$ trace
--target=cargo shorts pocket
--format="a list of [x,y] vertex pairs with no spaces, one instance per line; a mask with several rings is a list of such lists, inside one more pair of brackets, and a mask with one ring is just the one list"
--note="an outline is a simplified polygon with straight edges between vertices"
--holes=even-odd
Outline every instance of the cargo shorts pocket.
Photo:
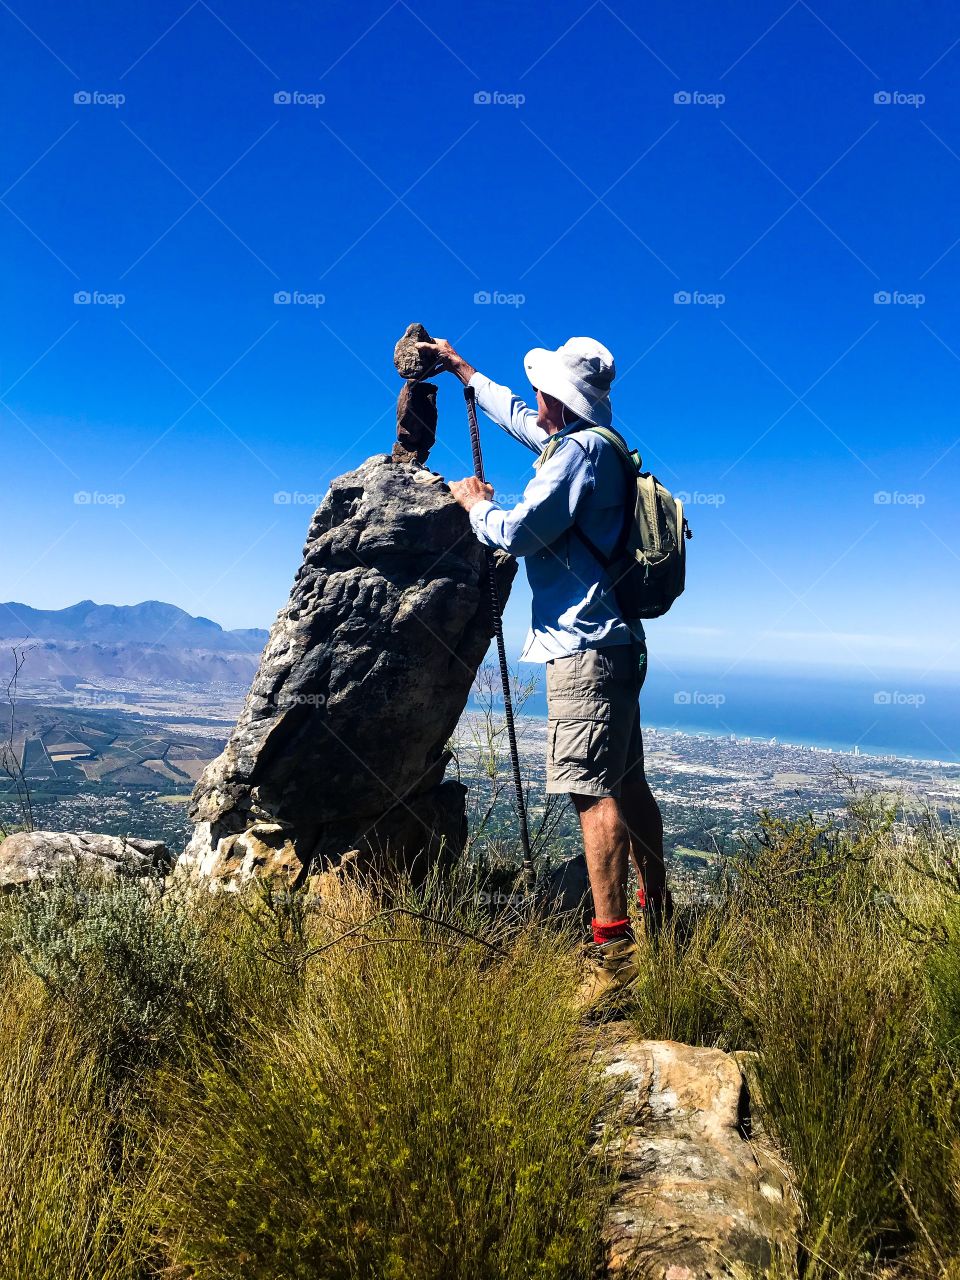
[[548,720],[547,792],[579,792],[589,794],[605,794],[606,759],[609,737],[609,724],[604,720],[582,717],[559,717]]

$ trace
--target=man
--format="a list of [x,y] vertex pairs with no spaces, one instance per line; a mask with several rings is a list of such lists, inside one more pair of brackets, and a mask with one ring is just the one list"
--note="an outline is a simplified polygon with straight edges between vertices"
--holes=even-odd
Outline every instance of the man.
[[539,462],[519,504],[507,511],[494,500],[494,489],[473,477],[449,484],[452,494],[469,515],[472,528],[481,542],[525,558],[532,595],[532,626],[520,661],[546,662],[548,707],[547,792],[568,794],[579,816],[595,912],[590,965],[581,996],[586,1005],[625,987],[638,973],[637,948],[628,917],[626,887],[629,859],[632,854],[639,876],[638,900],[646,920],[655,927],[670,908],[664,870],[662,817],[645,778],[638,698],[646,671],[646,647],[642,624],[622,617],[610,577],[591,545],[608,559],[621,538],[634,501],[634,483],[617,448],[589,426],[611,427],[610,386],[616,373],[613,357],[603,345],[589,338],[572,338],[556,351],[537,348],[525,355],[524,368],[536,392],[536,412],[506,388],[481,375],[443,339],[419,345],[476,394],[478,404],[497,425],[539,455],[553,435],[562,435],[545,462]]

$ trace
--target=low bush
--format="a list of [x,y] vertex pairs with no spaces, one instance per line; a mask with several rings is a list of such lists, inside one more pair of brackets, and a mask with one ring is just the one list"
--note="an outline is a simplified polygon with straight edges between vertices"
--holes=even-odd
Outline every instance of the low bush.
[[183,889],[164,894],[161,883],[145,878],[104,879],[77,868],[68,868],[47,883],[38,883],[6,904],[1,924],[9,948],[43,984],[52,1000],[72,1012],[76,1032],[85,1036],[109,1068],[115,1072],[139,1069],[183,1052],[186,1039],[195,1033],[226,1022],[228,995],[223,968],[218,964],[209,940],[209,912],[189,907]]
[[154,1191],[150,1184],[149,1167],[131,1134],[124,1138],[113,1107],[108,1104],[108,1083],[101,1059],[29,975],[8,967],[0,993],[0,1277],[6,1280],[133,1280],[155,1274],[160,1260],[152,1239]]
[[[470,878],[412,889],[331,877],[317,897],[253,887],[241,894],[197,894],[148,882],[101,882],[70,871],[0,902],[0,1279],[245,1280],[309,1277],[590,1277],[612,1174],[589,1149],[602,1094],[569,998],[577,977],[571,938],[545,922],[492,912]],[[645,950],[631,1016],[640,1035],[754,1050],[764,1126],[793,1162],[803,1208],[798,1250],[805,1275],[865,1280],[960,1275],[960,861],[954,836],[932,820],[905,822],[877,801],[859,797],[846,820],[786,822],[767,814],[724,868],[710,906],[685,909]]]
[[364,925],[375,905],[366,893],[348,885],[317,921],[303,994],[287,1024],[250,1039],[240,1060],[211,1056],[197,1080],[185,1082],[163,1195],[171,1254],[200,1277],[420,1277],[587,1276],[597,1248],[603,1184],[587,1153],[587,1137],[601,1101],[591,1069],[574,1051],[578,1027],[569,999],[572,976],[569,946],[557,935],[529,926],[504,943],[495,928],[430,902],[411,900]]
[[589,1276],[596,1259],[608,1174],[587,1149],[601,1100],[595,1069],[578,1049],[579,1026],[569,999],[575,972],[568,940],[542,925],[500,921],[454,884],[413,891],[331,881],[322,898],[288,895],[255,886],[243,894],[213,896],[129,881],[102,882],[68,872],[0,903],[4,963],[0,968],[0,1278],[134,1280],[170,1277]]

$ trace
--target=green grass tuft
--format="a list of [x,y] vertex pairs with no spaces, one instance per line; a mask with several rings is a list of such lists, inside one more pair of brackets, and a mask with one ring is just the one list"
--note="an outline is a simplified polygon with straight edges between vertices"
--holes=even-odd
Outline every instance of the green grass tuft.
[[950,838],[934,823],[895,826],[893,813],[872,797],[859,797],[844,822],[805,819],[788,823],[768,813],[726,867],[711,909],[682,915],[650,949],[633,1016],[639,1033],[754,1050],[764,1121],[793,1164],[804,1209],[798,1251],[805,1275],[849,1278],[960,1274],[960,1098],[956,1070],[960,1031],[960,898],[953,876]]

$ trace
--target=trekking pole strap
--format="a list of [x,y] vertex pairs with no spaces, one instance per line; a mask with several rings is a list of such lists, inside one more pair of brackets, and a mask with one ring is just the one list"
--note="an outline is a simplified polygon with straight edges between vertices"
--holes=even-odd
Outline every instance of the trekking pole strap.
[[[485,547],[487,572],[490,595],[491,613],[497,650],[504,704],[504,714],[511,758],[517,813],[523,857],[523,876],[528,889],[533,887],[534,875],[522,779],[502,625],[502,606],[496,575],[496,563],[493,548]],[[476,409],[475,389],[466,385],[464,389],[473,458],[475,477],[484,484],[485,478]]]

